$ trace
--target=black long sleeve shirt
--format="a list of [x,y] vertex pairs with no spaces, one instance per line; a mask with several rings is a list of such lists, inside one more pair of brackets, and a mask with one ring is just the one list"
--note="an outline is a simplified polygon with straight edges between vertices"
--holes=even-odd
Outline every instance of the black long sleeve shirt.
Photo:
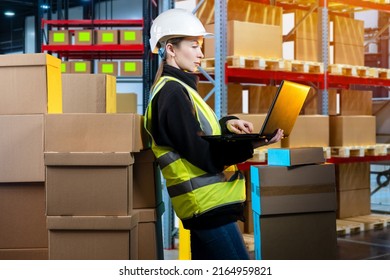
[[[197,119],[187,91],[182,85],[174,81],[168,81],[157,94],[153,99],[152,114],[152,135],[157,145],[170,147],[177,151],[181,156],[196,166],[209,173],[215,174],[221,172],[227,166],[245,161],[253,156],[253,147],[251,143],[245,142],[233,142],[212,144],[200,137],[203,133]],[[199,216],[182,222],[185,228],[208,228],[225,224],[232,221],[243,220],[243,204],[237,204],[221,207]],[[195,74],[189,73],[168,65],[164,65],[163,71],[162,75],[176,78],[180,80],[196,90],[198,78]],[[226,127],[226,121],[233,117],[225,117],[220,120],[221,128],[222,133],[229,133]]]

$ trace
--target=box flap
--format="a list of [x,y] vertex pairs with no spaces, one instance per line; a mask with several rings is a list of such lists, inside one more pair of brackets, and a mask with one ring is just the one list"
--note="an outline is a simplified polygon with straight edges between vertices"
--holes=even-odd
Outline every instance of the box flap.
[[128,166],[134,163],[134,159],[133,155],[129,152],[117,152],[109,153],[97,152],[93,153],[73,152],[64,153],[50,152],[45,152],[44,155],[45,165],[48,166]]
[[133,228],[138,224],[139,218],[137,214],[129,216],[47,216],[46,223],[47,221],[47,228],[50,230],[129,230]]
[[60,68],[61,64],[61,60],[51,55],[47,54],[40,53],[37,53],[33,54],[14,54],[0,55],[0,67],[2,67],[7,66],[5,67],[14,66],[19,66],[40,65],[50,65],[55,67]]

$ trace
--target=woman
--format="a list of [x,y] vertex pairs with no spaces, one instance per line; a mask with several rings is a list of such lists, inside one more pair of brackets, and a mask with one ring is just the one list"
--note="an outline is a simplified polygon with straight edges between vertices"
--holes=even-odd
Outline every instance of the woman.
[[214,113],[197,92],[198,77],[194,73],[197,69],[203,56],[201,49],[204,37],[212,34],[206,32],[200,21],[192,14],[184,10],[173,9],[160,14],[153,22],[150,41],[152,52],[160,54],[162,61],[152,89],[151,98],[145,116],[145,127],[152,138],[152,148],[166,181],[173,208],[186,229],[190,230],[191,249],[192,259],[250,259],[236,222],[243,219],[243,209],[245,198],[245,184],[243,175],[234,165],[252,157],[254,148],[279,141],[283,136],[283,131],[279,130],[269,142],[260,141],[250,142],[235,142],[212,144],[203,139],[201,135],[215,135],[226,133],[251,133],[253,129],[252,123],[233,117],[224,117],[218,122]]

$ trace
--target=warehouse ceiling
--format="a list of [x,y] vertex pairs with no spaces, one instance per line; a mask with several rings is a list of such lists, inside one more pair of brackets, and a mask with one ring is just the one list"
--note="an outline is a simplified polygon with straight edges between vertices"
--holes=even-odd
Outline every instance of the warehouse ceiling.
[[[35,15],[40,11],[46,11],[49,7],[53,13],[57,11],[58,6],[64,7],[66,6],[71,7],[84,5],[88,5],[94,1],[92,0],[0,0],[0,55],[8,52],[23,51],[24,45],[24,33],[25,17]],[[11,12],[15,14],[12,16],[7,16],[5,12]],[[41,6],[38,11],[38,4]]]

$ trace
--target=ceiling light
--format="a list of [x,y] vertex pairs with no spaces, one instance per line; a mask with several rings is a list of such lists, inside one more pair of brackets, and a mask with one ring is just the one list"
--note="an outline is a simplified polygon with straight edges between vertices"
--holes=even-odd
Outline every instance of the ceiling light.
[[40,7],[45,10],[47,10],[51,7],[47,4],[42,4]]
[[15,15],[15,13],[11,11],[5,11],[4,14],[6,16],[11,17]]

